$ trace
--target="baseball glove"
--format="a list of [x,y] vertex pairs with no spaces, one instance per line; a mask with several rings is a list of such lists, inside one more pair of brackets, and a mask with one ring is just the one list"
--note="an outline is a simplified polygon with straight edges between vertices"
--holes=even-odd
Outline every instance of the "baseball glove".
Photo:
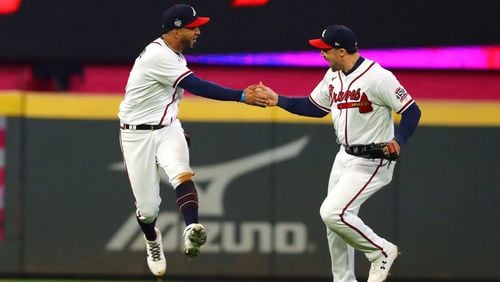
[[391,161],[396,161],[399,157],[395,145],[392,143],[389,142],[385,143],[376,143],[378,144],[373,143],[369,145],[359,145],[345,146],[345,150],[348,154],[369,159],[385,159]]

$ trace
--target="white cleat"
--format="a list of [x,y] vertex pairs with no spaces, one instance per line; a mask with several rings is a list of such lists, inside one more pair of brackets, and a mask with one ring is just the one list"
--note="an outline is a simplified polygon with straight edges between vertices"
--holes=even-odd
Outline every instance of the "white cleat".
[[192,223],[186,227],[183,234],[185,242],[185,246],[184,250],[186,257],[192,258],[198,255],[201,247],[206,242],[207,238],[206,231],[203,225],[196,223]]
[[156,227],[155,230],[157,234],[157,238],[153,241],[149,241],[145,238],[146,242],[147,254],[147,263],[150,270],[155,276],[163,276],[166,272],[167,262],[163,251],[162,240],[162,236],[160,231]]
[[381,255],[381,257],[372,262],[367,282],[381,282],[386,281],[387,278],[392,265],[398,256],[399,255],[398,246],[391,244],[387,252],[387,257]]

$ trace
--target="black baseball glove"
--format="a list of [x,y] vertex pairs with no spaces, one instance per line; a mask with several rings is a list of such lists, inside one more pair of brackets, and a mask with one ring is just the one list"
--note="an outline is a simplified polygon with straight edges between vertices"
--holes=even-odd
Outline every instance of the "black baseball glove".
[[378,144],[373,143],[369,145],[359,145],[345,146],[345,150],[348,154],[369,159],[384,159],[394,161],[398,159],[399,155],[394,144],[389,142],[385,143],[376,143]]

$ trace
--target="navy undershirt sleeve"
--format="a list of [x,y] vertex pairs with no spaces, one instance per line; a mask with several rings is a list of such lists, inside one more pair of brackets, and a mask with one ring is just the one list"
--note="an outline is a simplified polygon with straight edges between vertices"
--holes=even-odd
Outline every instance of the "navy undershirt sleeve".
[[232,101],[240,101],[243,90],[232,89],[224,87],[219,85],[199,78],[195,74],[191,74],[186,77],[180,81],[178,85],[182,88],[196,95],[208,98],[217,100]]
[[421,115],[421,111],[416,103],[411,104],[402,114],[402,116],[399,127],[395,135],[395,139],[399,144],[401,146],[407,142],[408,138],[412,135],[416,128],[418,124]]
[[319,108],[310,101],[309,97],[294,98],[282,96],[278,96],[278,106],[288,111],[288,112],[304,116],[314,117],[318,117],[318,118],[326,116],[329,113]]

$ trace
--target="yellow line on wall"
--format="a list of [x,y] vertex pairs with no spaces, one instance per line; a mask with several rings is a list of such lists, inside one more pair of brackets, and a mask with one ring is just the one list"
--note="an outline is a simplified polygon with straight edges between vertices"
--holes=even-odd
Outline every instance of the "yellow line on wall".
[[191,98],[182,100],[180,107],[180,113],[179,118],[183,121],[199,121],[222,122],[242,122],[265,123],[273,122],[284,123],[327,123],[331,122],[330,116],[320,119],[303,117],[291,114],[277,107],[271,108],[261,108],[247,105],[235,102],[222,102],[199,98]]
[[53,94],[37,94],[28,92],[25,104],[25,116],[31,118],[77,119],[118,119],[117,114],[121,97],[116,95],[75,95]]
[[[0,95],[0,115],[18,117],[22,116],[30,118],[59,119],[112,120],[117,120],[117,115],[119,104],[122,99],[122,95],[79,95],[59,93],[45,93],[10,91],[2,91]],[[200,98],[187,97],[182,100],[180,110],[180,117],[181,121],[204,122],[227,122],[278,123],[300,123],[331,124],[331,115],[320,119],[303,117],[291,114],[279,108],[269,108],[265,109],[249,106],[235,102],[223,102]],[[500,102],[476,102],[423,100],[418,102],[422,112],[420,125],[443,126],[500,126]],[[395,115],[397,121],[400,117]]]
[[0,115],[9,116],[21,116],[22,114],[22,110],[23,100],[24,96],[19,94],[19,92],[11,91],[12,92],[2,91],[4,92],[0,92]]
[[500,102],[476,102],[462,101],[458,102],[442,101],[423,101],[418,103],[422,110],[421,124],[426,125],[460,126],[500,126]]

